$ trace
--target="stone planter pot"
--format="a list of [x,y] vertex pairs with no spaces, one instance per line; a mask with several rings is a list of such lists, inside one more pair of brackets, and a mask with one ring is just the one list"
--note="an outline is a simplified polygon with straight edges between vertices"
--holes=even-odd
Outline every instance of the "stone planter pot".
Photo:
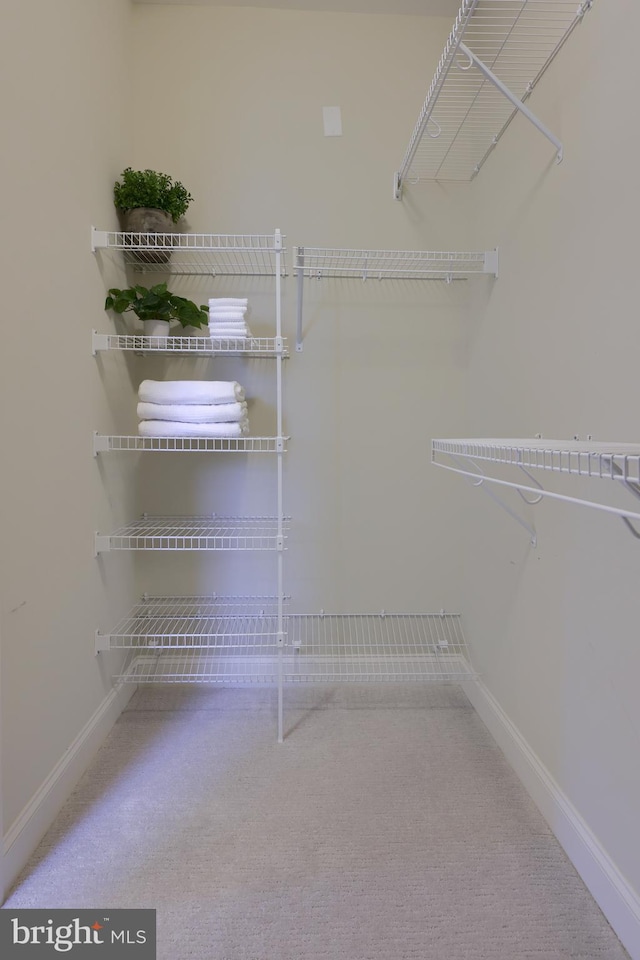
[[[165,247],[172,239],[162,234],[177,234],[177,229],[170,215],[164,211],[153,208],[140,207],[127,211],[122,215],[123,229],[126,233],[145,234],[145,237],[126,237],[126,243],[134,247],[142,243],[146,246],[153,246],[157,244]],[[171,257],[171,251],[164,250],[156,252],[149,250],[135,251],[127,251],[127,258],[137,264],[167,264]]]

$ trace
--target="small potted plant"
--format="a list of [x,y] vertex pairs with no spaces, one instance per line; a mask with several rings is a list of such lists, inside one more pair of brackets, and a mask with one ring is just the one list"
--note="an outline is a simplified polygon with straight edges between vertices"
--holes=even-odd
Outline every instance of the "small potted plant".
[[[144,238],[130,237],[129,242],[134,245],[167,245],[167,237],[155,238],[155,234],[172,234],[176,232],[176,225],[186,212],[193,198],[181,182],[175,180],[169,175],[149,169],[137,171],[128,166],[114,185],[114,203],[122,218],[123,229],[126,233],[151,235]],[[138,261],[157,263],[167,263],[170,257],[170,250],[156,253],[139,252],[133,256]]]
[[208,323],[208,305],[197,306],[194,302],[168,291],[166,283],[159,283],[150,288],[139,285],[125,289],[111,288],[105,302],[105,309],[121,314],[131,311],[142,321],[145,335],[167,337],[171,320],[178,320],[183,328],[190,327],[200,328],[204,322]]

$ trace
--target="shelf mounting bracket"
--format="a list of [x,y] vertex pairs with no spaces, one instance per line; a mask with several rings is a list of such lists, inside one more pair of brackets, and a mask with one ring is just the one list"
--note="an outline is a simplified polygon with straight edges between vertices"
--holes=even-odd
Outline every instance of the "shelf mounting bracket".
[[[451,459],[455,462],[465,475],[470,478],[473,486],[481,487],[490,498],[516,521],[528,533],[531,545],[537,547],[537,535],[535,529],[529,524],[507,504],[488,486],[484,482],[486,478],[478,464],[471,460],[466,461],[474,469],[472,470],[457,456],[451,454]],[[538,500],[528,501],[523,496],[524,502],[534,503]]]
[[519,111],[546,137],[551,141],[556,148],[556,162],[560,163],[563,158],[563,144],[538,118],[477,56],[461,41],[458,48],[470,61],[468,66],[457,67],[464,70],[469,69],[473,64],[510,102]]

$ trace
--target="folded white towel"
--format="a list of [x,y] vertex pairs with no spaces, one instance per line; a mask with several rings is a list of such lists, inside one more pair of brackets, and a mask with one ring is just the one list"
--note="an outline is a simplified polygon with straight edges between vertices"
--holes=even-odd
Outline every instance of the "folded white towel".
[[239,437],[245,435],[249,430],[248,419],[236,422],[214,423],[189,423],[173,421],[151,420],[140,421],[138,425],[138,432],[140,436],[149,437]]
[[202,404],[231,403],[245,400],[245,390],[237,381],[218,381],[182,380],[164,381],[144,380],[140,385],[138,392],[139,401],[155,403]]
[[137,415],[140,420],[154,420],[175,421],[192,423],[237,422],[247,418],[247,403],[243,402],[212,404],[166,404],[143,402],[139,402],[137,406]]
[[243,307],[246,308],[248,304],[248,298],[235,298],[229,297],[227,298],[209,298],[208,303],[210,308],[213,306],[223,308]]
[[210,328],[210,337],[215,340],[242,340],[250,338],[254,335],[246,327],[242,330],[224,328],[214,329]]
[[247,327],[246,321],[242,320],[227,320],[215,321],[210,318],[209,321],[209,328],[242,329]]
[[210,308],[208,312],[209,317],[209,321],[221,322],[232,321],[238,321],[240,322],[244,320],[246,312],[245,310],[214,310]]

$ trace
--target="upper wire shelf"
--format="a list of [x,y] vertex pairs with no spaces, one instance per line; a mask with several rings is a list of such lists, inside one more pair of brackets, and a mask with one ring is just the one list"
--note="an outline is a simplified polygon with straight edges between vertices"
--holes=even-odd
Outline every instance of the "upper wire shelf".
[[296,350],[301,352],[303,337],[303,288],[305,279],[342,278],[352,278],[364,281],[393,279],[400,280],[443,281],[448,283],[477,275],[487,274],[498,277],[498,250],[475,252],[386,250],[343,249],[296,246],[295,250],[294,270],[298,283],[296,341]]
[[283,236],[279,230],[270,235],[232,235],[187,233],[142,233],[101,231],[91,227],[91,248],[94,253],[98,250],[121,251],[125,265],[139,272],[147,272],[210,276],[286,276],[286,251],[283,245]]
[[424,180],[470,180],[475,177],[517,113],[522,112],[555,145],[558,160],[562,159],[562,144],[524,104],[573,31],[593,4],[593,0],[579,3],[575,0],[463,0],[460,9],[446,43],[400,167],[394,178],[394,197],[401,199],[403,183]]
[[294,272],[307,278],[321,279],[325,277],[333,277],[381,280],[385,279],[450,280],[454,278],[487,273],[497,276],[498,267],[497,250],[480,252],[420,251],[337,249],[299,246],[295,248]]
[[[544,489],[542,485],[529,471],[542,471],[575,476],[617,481],[636,497],[640,499],[640,444],[581,440],[476,438],[470,439],[432,439],[432,463],[471,478],[475,485],[482,485],[484,481],[517,490],[529,504],[534,504],[545,497],[592,507],[621,517],[634,535],[640,537],[630,520],[640,521],[640,512],[613,505]],[[531,534],[532,544],[536,542],[535,533],[531,527],[494,495],[491,495]],[[480,464],[492,464],[500,466],[490,476]],[[512,467],[518,468],[522,473],[513,479]],[[523,472],[527,479],[520,478]],[[532,499],[523,495],[532,495]]]
[[243,338],[199,336],[172,336],[164,337],[137,335],[101,334],[94,330],[92,334],[92,354],[102,351],[131,351],[137,353],[150,353],[207,356],[216,356],[220,355],[233,356],[266,357],[288,356],[286,339],[279,337],[251,337]]

